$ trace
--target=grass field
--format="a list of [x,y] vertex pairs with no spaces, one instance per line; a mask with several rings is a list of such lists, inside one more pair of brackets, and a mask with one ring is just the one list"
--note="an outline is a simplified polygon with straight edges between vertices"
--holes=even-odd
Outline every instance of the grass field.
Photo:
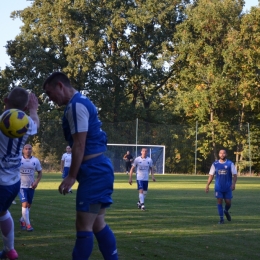
[[[259,241],[260,237],[260,177],[239,177],[230,212],[232,217],[232,222],[226,221],[224,225],[218,225],[218,215],[212,185],[209,194],[204,192],[207,176],[165,175],[156,175],[157,183],[150,182],[148,194],[145,202],[146,208],[145,212],[138,210],[136,204],[138,197],[136,185],[130,186],[126,175],[116,173],[115,180],[115,188],[113,196],[114,203],[108,211],[106,219],[116,236],[119,255],[119,260],[151,260],[155,259],[182,260],[208,259],[213,260],[249,260],[260,259]],[[36,192],[30,215],[31,223],[35,230],[32,232],[20,231],[19,222],[21,207],[16,198],[17,204],[11,206],[10,210],[15,222],[15,247],[19,254],[19,260],[70,260],[75,238],[74,222],[75,218],[75,184],[73,194],[63,196],[58,193],[57,188],[60,182],[60,174],[45,174]],[[96,241],[90,260],[102,260]]]

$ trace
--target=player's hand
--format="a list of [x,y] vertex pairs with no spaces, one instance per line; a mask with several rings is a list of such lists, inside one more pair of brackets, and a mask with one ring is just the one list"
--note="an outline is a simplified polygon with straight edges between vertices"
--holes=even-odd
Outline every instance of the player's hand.
[[60,194],[67,195],[65,194],[69,193],[69,191],[73,185],[75,183],[76,179],[69,176],[67,176],[62,182],[60,185],[58,191],[59,189]]
[[153,182],[156,182],[156,180],[153,176],[152,178]]
[[129,184],[132,185],[132,178],[129,178]]
[[36,189],[38,185],[35,181],[31,186],[32,189]]
[[235,189],[235,184],[232,184],[231,188],[233,192]]
[[209,186],[207,185],[205,189],[205,192],[208,193],[209,191]]
[[31,92],[29,95],[28,103],[27,106],[28,110],[37,110],[38,108],[38,99],[35,94]]

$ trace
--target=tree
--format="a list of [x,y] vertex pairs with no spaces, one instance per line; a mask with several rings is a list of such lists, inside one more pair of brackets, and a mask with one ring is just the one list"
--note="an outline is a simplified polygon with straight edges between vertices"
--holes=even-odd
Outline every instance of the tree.
[[224,72],[225,60],[223,54],[224,50],[228,48],[227,36],[230,31],[239,28],[244,1],[240,0],[201,0],[187,9],[187,18],[184,22],[177,26],[177,31],[174,38],[175,52],[176,59],[173,67],[176,71],[176,77],[172,87],[178,92],[179,105],[179,109],[184,111],[186,117],[189,122],[194,125],[196,121],[204,125],[198,129],[204,137],[200,143],[198,149],[205,159],[213,150],[213,155],[217,160],[217,146],[224,145],[229,149],[235,144],[232,138],[231,125],[238,112],[231,109],[231,102],[235,99],[233,95],[234,91],[234,85],[226,76]]

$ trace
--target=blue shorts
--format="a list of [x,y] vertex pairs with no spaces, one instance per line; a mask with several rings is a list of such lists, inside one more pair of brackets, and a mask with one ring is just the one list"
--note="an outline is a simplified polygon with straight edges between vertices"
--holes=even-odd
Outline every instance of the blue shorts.
[[228,192],[224,192],[216,191],[215,189],[215,196],[216,198],[227,199],[231,199],[233,198],[232,194],[232,190],[226,191]]
[[102,155],[96,157],[83,162],[80,167],[77,177],[78,185],[76,200],[76,210],[84,212],[91,212],[90,205],[95,204],[101,204],[101,208],[105,208],[110,206],[113,202],[111,196],[113,192],[114,174],[113,167],[111,161],[107,157],[102,154]]
[[143,191],[147,191],[148,189],[148,181],[138,180],[136,180],[137,184],[137,190],[141,190],[142,188]]
[[7,186],[1,185],[0,186],[0,212],[8,210],[8,209],[11,205],[13,201],[16,197],[19,191],[20,187],[20,179],[18,182],[12,185]]
[[64,167],[63,171],[62,176],[63,179],[67,177],[69,172],[70,167]]
[[21,203],[25,202],[29,202],[27,203],[32,204],[33,199],[35,190],[31,188],[20,188],[20,191],[18,195],[19,195],[20,201]]

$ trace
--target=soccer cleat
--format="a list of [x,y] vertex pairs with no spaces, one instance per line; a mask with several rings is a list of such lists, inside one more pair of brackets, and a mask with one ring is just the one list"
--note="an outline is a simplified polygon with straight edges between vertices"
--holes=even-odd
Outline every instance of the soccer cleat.
[[18,255],[15,249],[11,249],[9,252],[4,251],[4,249],[1,253],[0,251],[0,259],[6,259],[8,258],[10,260],[14,260],[18,259]]
[[137,205],[138,209],[141,209],[141,204],[138,200]]
[[33,228],[30,224],[26,226],[26,230],[29,232],[33,231]]
[[231,217],[228,211],[224,210],[224,213],[228,221],[231,221]]
[[217,223],[220,224],[224,224],[224,220],[221,220]]
[[25,222],[20,220],[20,226],[21,230],[26,230],[26,223]]
[[143,210],[145,210],[145,206],[143,202],[141,205],[141,210],[145,211]]

